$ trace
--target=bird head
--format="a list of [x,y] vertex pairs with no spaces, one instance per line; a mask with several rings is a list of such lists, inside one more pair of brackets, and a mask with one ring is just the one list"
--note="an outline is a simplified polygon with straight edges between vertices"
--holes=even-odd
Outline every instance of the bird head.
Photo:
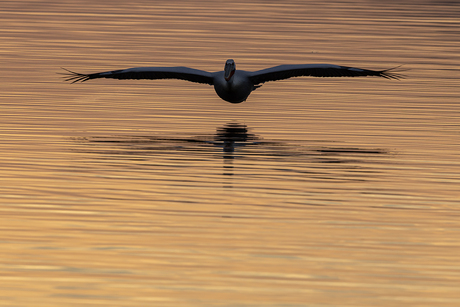
[[236,69],[236,66],[234,60],[230,59],[228,59],[225,64],[224,73],[224,77],[227,82],[230,81],[234,74]]

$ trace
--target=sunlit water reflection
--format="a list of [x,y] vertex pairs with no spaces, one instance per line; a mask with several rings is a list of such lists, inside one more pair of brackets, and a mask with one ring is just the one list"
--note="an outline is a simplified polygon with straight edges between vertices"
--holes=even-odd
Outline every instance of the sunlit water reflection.
[[[36,3],[29,1],[2,2],[0,40],[3,63],[0,124],[0,228],[2,232],[0,258],[0,306],[70,306],[75,305],[168,306],[459,306],[459,291],[460,117],[458,77],[460,10],[456,3],[298,2],[227,3],[218,1],[178,2],[113,2],[109,5],[83,1]],[[239,106],[220,101],[211,87],[176,80],[142,81],[95,80],[82,84],[64,84],[57,73],[62,66],[76,71],[91,72],[139,66],[185,66],[212,71],[221,70],[226,58],[234,58],[242,70],[257,70],[281,64],[327,63],[381,70],[403,64],[407,78],[398,82],[371,78],[341,80],[301,78],[265,84]]]

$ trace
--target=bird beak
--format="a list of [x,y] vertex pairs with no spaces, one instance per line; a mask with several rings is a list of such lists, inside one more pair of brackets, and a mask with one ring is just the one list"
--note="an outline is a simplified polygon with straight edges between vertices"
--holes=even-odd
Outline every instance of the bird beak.
[[234,68],[233,70],[226,70],[225,73],[224,77],[227,82],[231,79],[235,72]]

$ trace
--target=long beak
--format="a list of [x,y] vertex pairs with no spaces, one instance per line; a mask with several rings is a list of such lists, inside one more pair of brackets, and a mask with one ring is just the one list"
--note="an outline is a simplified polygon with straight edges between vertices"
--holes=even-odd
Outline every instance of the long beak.
[[234,68],[233,70],[228,71],[227,69],[225,72],[225,73],[224,77],[227,82],[231,79],[235,72]]

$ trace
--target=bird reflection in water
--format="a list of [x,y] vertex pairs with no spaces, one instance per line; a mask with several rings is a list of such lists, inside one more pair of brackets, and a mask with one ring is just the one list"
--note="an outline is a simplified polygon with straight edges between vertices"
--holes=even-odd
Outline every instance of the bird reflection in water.
[[135,154],[152,154],[156,152],[168,151],[183,152],[214,152],[209,150],[210,145],[213,147],[221,148],[224,153],[233,153],[237,148],[252,145],[260,145],[274,142],[266,142],[256,135],[249,133],[249,129],[246,125],[238,123],[228,123],[222,127],[218,127],[215,134],[196,135],[189,137],[180,137],[134,136],[128,136],[88,137],[77,139],[78,140],[93,143],[115,144],[118,146],[99,150],[93,148],[98,152],[102,153]]
[[[367,170],[371,159],[380,156],[390,156],[387,150],[350,147],[329,146],[323,141],[319,140],[291,142],[266,140],[252,133],[246,125],[236,122],[232,122],[217,128],[215,133],[190,136],[165,137],[144,135],[140,136],[114,136],[88,137],[78,140],[84,145],[84,149],[78,149],[79,152],[94,153],[99,153],[102,160],[110,156],[117,159],[137,161],[145,161],[147,157],[157,155],[166,156],[170,159],[184,156],[179,161],[203,161],[203,156],[207,161],[210,157],[223,159],[223,175],[227,178],[232,177],[235,173],[234,160],[244,160],[247,167],[269,161],[271,165],[279,165],[288,161],[290,166],[297,165],[290,172],[298,173],[302,176],[314,177],[323,180],[366,180],[367,177],[375,175],[376,171]],[[226,186],[230,186],[227,179]],[[131,167],[132,163],[125,166]],[[381,158],[378,163],[382,163]]]
[[242,124],[236,123],[229,123],[222,127],[218,128],[214,138],[215,140],[213,143],[218,146],[221,144],[224,153],[223,157],[224,161],[224,171],[223,176],[230,176],[234,174],[233,167],[234,169],[233,162],[234,157],[233,153],[237,147],[260,144],[260,138],[248,132],[247,126]]
[[214,137],[215,141],[213,142],[216,146],[221,144],[224,152],[234,152],[236,148],[249,145],[255,145],[260,144],[261,139],[253,134],[247,132],[249,131],[246,125],[241,124],[237,123],[230,123],[222,127],[218,128]]

